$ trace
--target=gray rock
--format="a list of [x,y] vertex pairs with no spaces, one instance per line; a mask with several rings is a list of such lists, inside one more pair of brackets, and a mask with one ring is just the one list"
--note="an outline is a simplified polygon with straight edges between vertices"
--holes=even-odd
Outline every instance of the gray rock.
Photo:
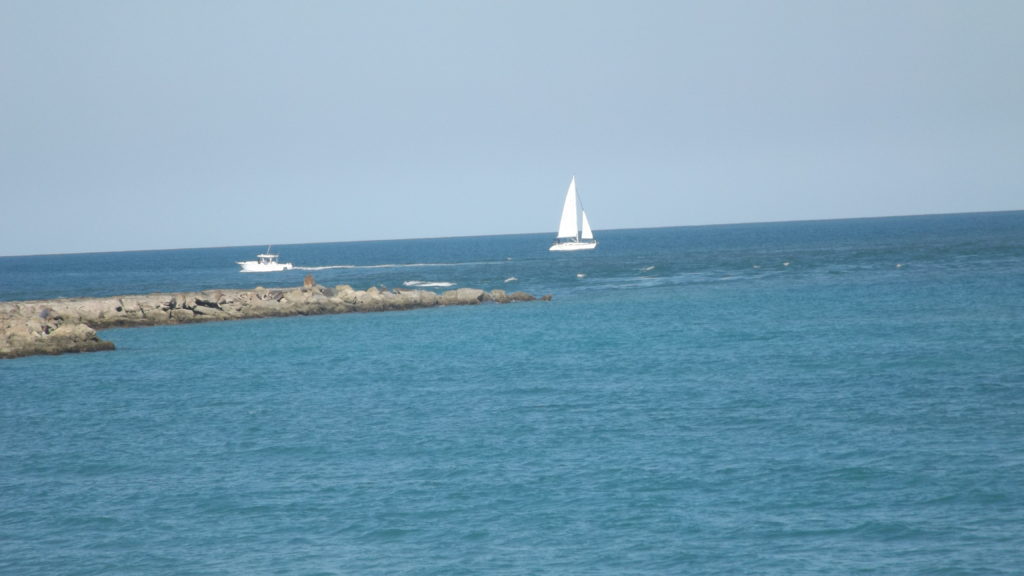
[[315,285],[288,289],[220,290],[191,293],[133,295],[103,298],[83,298],[17,302],[0,302],[0,359],[27,355],[114,349],[114,344],[99,339],[94,330],[118,326],[145,326],[247,318],[410,309],[443,305],[474,305],[490,301],[501,303],[534,300],[533,296],[523,292],[505,293],[502,289],[489,292],[471,288],[460,288],[439,294],[426,290],[382,289],[374,285],[364,291],[357,291],[347,284],[329,288]]
[[190,322],[193,321],[195,316],[192,310],[188,309],[181,309],[177,308],[170,311],[169,316],[172,323]]

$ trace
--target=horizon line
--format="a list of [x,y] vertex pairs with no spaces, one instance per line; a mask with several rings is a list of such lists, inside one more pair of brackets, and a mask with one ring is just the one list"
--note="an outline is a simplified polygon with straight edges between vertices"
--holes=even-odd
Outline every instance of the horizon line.
[[[861,216],[826,218],[810,218],[804,219],[728,222],[701,224],[668,225],[594,229],[596,232],[606,232],[679,228],[693,228],[763,224],[805,223],[856,220],[873,220],[937,216],[996,214],[1003,213],[1024,212],[1024,208],[1005,210],[985,210],[958,212],[944,212],[888,215],[880,216]],[[549,234],[550,230],[542,232],[516,232],[476,235],[447,235],[397,238],[384,238],[349,240],[328,240],[299,242],[273,243],[270,245],[287,246],[347,243],[384,242],[470,238],[486,238],[506,236],[521,236]],[[264,245],[265,243],[243,244],[165,248],[150,248],[69,252],[48,252],[28,254],[14,254],[0,255],[0,258],[15,258],[45,256],[64,256],[75,255],[173,251],[186,250],[200,250],[230,248],[244,248]]]

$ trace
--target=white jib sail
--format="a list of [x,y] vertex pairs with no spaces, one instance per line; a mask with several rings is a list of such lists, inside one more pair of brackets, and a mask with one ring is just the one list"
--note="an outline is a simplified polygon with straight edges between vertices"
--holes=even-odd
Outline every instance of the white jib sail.
[[557,235],[558,238],[576,238],[578,233],[577,218],[577,198],[575,186],[575,178],[573,177],[568,189],[563,207],[561,218]]
[[594,238],[587,216],[584,210],[582,213],[582,240],[593,240]]

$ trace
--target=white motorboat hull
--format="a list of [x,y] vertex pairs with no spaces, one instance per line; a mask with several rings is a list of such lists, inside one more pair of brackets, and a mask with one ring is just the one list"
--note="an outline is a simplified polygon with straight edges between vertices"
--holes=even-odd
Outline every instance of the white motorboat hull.
[[590,250],[596,248],[598,242],[576,242],[567,242],[552,244],[549,249],[549,251],[569,251]]
[[256,261],[246,261],[242,262],[237,262],[241,267],[241,272],[273,272],[278,271],[291,270],[294,266],[290,263],[279,263],[275,262],[271,263],[263,263]]

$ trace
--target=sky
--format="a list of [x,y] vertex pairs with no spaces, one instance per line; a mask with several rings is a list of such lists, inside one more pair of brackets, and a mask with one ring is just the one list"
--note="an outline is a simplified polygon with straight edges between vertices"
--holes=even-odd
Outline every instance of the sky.
[[566,188],[573,175],[594,230],[613,229],[1024,209],[1024,1],[719,1],[406,1],[0,0],[0,256],[38,254],[555,232]]

